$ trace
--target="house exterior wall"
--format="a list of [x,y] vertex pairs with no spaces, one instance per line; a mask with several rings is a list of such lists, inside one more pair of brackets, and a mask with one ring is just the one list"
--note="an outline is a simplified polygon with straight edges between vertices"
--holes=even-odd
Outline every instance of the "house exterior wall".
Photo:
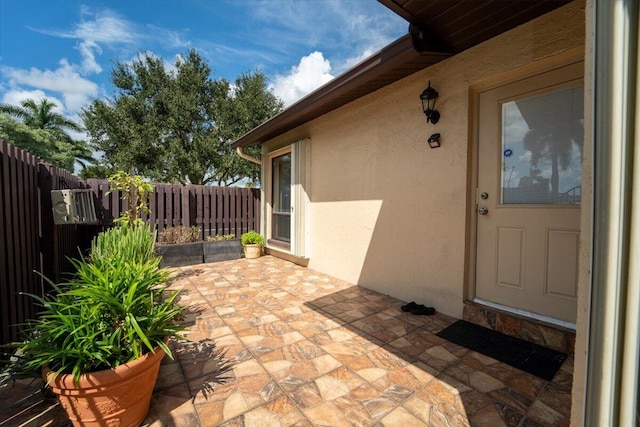
[[[404,300],[428,304],[446,314],[461,318],[469,268],[470,220],[472,154],[470,86],[509,71],[583,46],[585,28],[584,1],[573,3],[355,101],[264,144],[262,149],[266,153],[304,138],[310,138],[309,180],[305,188],[309,201],[306,222],[308,267]],[[436,107],[442,114],[436,126],[426,122],[418,96],[430,81],[440,94]],[[440,149],[429,149],[426,138],[437,132],[442,134]]]

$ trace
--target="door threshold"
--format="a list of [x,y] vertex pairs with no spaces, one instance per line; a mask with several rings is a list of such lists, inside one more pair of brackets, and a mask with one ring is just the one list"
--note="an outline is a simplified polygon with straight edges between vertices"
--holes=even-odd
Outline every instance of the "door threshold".
[[463,319],[498,332],[569,354],[573,356],[575,349],[575,326],[568,322],[561,322],[554,318],[552,323],[549,318],[538,315],[534,317],[530,313],[523,310],[518,310],[482,300],[477,299],[464,302]]
[[478,304],[483,305],[523,317],[568,329],[576,332],[576,324],[574,323],[564,321],[550,317],[541,315],[524,310],[514,308],[476,298],[472,301]]

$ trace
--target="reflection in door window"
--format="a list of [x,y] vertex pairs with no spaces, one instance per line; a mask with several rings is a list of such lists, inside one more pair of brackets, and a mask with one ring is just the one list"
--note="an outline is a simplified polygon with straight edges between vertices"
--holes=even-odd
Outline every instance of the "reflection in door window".
[[272,159],[272,198],[272,221],[271,238],[285,242],[290,242],[291,200],[291,155],[289,153]]
[[581,186],[583,143],[583,89],[581,85],[557,90],[552,92],[502,103],[502,204],[581,204]]

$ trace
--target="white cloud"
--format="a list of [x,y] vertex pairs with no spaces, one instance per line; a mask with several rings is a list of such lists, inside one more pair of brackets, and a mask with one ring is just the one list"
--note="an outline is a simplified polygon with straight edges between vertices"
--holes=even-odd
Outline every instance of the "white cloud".
[[37,90],[55,92],[61,94],[64,101],[65,110],[74,112],[79,110],[83,106],[88,103],[91,97],[97,95],[98,91],[98,85],[91,81],[82,77],[67,60],[64,59],[59,62],[60,66],[55,70],[41,70],[36,68],[32,68],[28,70],[8,67],[3,68],[3,73],[9,80],[9,85],[14,88],[19,88],[22,86],[27,86]]
[[270,85],[275,95],[282,99],[286,107],[329,81],[335,77],[330,73],[331,65],[329,60],[325,59],[321,52],[316,51],[307,56],[302,57],[298,65],[291,68],[289,74],[276,76],[274,83]]
[[174,48],[185,49],[192,46],[192,42],[187,38],[184,31],[178,31],[147,24],[145,30],[145,36],[139,35],[139,37],[151,38],[147,35],[153,35],[153,38],[161,42],[164,48]]
[[252,3],[251,13],[257,21],[267,23],[262,39],[257,41],[270,48],[286,52],[296,45],[317,50],[321,45],[332,46],[334,51],[329,58],[336,74],[342,72],[363,60],[406,33],[406,21],[378,4],[356,0],[324,0],[319,8],[317,2],[308,2],[291,0],[275,1],[264,0],[256,4]]
[[98,64],[96,60],[94,51],[101,55],[102,50],[94,41],[88,40],[84,40],[79,44],[77,48],[80,52],[82,57],[82,71],[85,73],[99,73],[102,71],[102,67]]
[[61,31],[31,28],[32,30],[57,37],[84,40],[88,40],[99,43],[120,44],[126,44],[133,43],[141,37],[134,24],[117,14],[109,10],[105,10],[94,12],[84,5],[81,10],[82,18],[81,22],[75,25],[71,30]]
[[138,40],[145,37],[143,33],[137,30],[134,24],[110,10],[105,10],[94,12],[84,5],[81,10],[82,20],[70,30],[60,31],[30,28],[34,31],[60,38],[66,38],[78,40],[76,47],[82,59],[79,69],[83,74],[98,73],[102,72],[102,68],[96,59],[96,55],[103,54],[101,44],[112,46],[134,43]]

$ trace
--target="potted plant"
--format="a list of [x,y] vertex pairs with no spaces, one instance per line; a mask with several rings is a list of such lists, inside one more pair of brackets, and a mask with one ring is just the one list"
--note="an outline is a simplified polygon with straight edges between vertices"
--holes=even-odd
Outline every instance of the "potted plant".
[[264,241],[264,237],[260,234],[253,230],[252,230],[241,235],[241,243],[244,249],[245,258],[256,258],[260,257],[263,249]]
[[[154,254],[155,237],[148,224],[132,226],[124,224],[100,234],[92,243],[90,259],[72,260],[76,273],[65,283],[52,285],[57,294],[43,297],[33,296],[43,307],[38,319],[28,324],[26,341],[13,344],[15,354],[5,371],[15,374],[41,372],[50,389],[54,392],[74,425],[138,426],[145,419],[161,361],[165,354],[172,356],[166,341],[171,337],[177,337],[182,328],[179,324],[182,308],[176,303],[177,292],[170,293],[166,290],[168,272],[159,268],[160,258]],[[11,377],[1,376],[5,382]]]
[[226,234],[224,235],[208,236],[206,240],[203,244],[204,258],[205,263],[231,260],[236,259],[240,259],[242,255],[242,247],[240,241],[235,234]]

